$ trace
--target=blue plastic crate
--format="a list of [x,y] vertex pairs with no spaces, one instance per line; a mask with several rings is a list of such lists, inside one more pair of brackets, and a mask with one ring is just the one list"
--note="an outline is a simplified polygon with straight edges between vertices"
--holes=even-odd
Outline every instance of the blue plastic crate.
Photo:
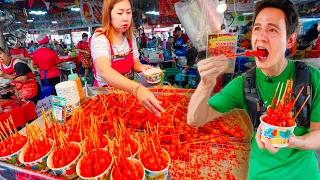
[[41,86],[41,92],[39,100],[44,99],[44,98],[52,95],[52,86]]

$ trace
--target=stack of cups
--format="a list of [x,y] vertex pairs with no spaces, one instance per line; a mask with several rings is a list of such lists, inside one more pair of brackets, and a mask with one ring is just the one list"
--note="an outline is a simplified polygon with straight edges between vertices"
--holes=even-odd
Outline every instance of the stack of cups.
[[55,86],[56,91],[58,96],[66,99],[67,111],[67,112],[71,112],[72,107],[77,108],[79,107],[80,103],[80,98],[76,82],[74,81],[63,81],[65,82],[61,82],[56,85]]

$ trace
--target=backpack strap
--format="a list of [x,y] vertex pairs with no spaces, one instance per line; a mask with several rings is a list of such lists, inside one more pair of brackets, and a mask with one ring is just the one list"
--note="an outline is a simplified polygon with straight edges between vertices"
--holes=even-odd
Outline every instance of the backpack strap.
[[304,90],[303,91],[299,97],[294,107],[294,113],[296,114],[302,105],[306,98],[310,95],[310,96],[307,102],[298,116],[296,120],[296,122],[299,127],[303,127],[307,128],[310,127],[311,103],[312,105],[312,85],[310,79],[310,72],[308,66],[305,62],[295,61],[295,78],[293,91],[294,93],[292,98],[295,98],[299,92],[302,86],[304,86]]
[[260,119],[259,119],[262,114],[262,113],[266,111],[266,108],[262,105],[260,96],[257,88],[256,87],[256,68],[254,68],[245,73],[244,78],[244,92],[246,103],[251,121],[255,130],[257,129],[260,123]]

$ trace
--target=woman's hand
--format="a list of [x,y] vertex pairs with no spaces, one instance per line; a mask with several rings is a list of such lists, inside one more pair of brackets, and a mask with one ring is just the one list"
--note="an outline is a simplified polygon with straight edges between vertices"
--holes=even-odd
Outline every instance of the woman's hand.
[[141,68],[141,72],[146,71],[144,70],[150,69],[153,67],[149,65],[146,65],[142,64]]
[[140,85],[137,91],[136,95],[138,100],[140,104],[144,106],[147,110],[156,114],[156,116],[161,116],[160,112],[164,112],[164,109],[159,105],[163,102],[158,101],[155,96],[154,96],[152,92],[151,92],[145,87],[141,85]]

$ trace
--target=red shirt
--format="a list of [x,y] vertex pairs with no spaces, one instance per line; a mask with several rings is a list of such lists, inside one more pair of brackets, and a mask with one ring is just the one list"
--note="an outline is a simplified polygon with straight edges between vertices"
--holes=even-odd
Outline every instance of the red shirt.
[[[90,51],[89,43],[87,42],[79,41],[76,47],[76,49],[87,50],[85,51]],[[81,58],[87,55],[86,53],[79,52],[79,56],[78,56],[81,61]],[[91,40],[90,38],[89,41]]]
[[57,54],[57,53],[50,49],[45,47],[42,47],[38,49],[33,53],[33,64],[38,66],[40,70],[40,75],[41,79],[44,79],[44,70],[46,70],[48,71],[46,75],[48,79],[49,78],[53,78],[56,77],[60,75],[60,72],[58,68],[58,64],[61,62]]
[[29,52],[25,49],[24,48],[20,48],[16,49],[17,48],[12,48],[10,51],[10,55],[18,55],[23,54],[25,58],[26,57],[30,57],[30,56]]

